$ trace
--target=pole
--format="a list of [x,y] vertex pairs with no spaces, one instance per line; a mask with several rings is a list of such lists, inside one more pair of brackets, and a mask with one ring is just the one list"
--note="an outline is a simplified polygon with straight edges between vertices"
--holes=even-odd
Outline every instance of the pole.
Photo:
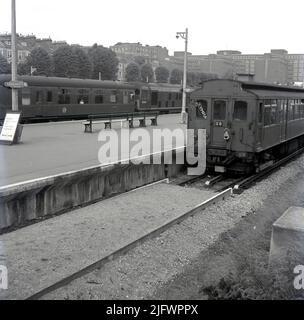
[[182,103],[181,122],[184,124],[188,123],[187,122],[186,103],[186,97],[187,79],[187,68],[188,52],[187,54],[188,48],[188,28],[186,28],[185,39],[185,48],[184,61],[184,65],[183,84],[183,96]]
[[[18,81],[17,80],[17,54],[16,33],[16,11],[15,0],[12,0],[11,5],[11,11],[12,9],[11,16],[12,21],[11,30],[11,49],[12,53],[11,72],[12,82]],[[14,88],[12,88],[12,110],[14,111],[18,111],[18,89]]]

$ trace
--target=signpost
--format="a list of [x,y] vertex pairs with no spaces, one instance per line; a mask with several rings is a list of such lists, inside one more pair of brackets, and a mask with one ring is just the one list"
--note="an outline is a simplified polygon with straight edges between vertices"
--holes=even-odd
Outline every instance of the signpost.
[[6,144],[11,144],[19,142],[21,136],[22,128],[19,124],[21,113],[22,112],[7,112],[3,125],[0,135],[0,142]]

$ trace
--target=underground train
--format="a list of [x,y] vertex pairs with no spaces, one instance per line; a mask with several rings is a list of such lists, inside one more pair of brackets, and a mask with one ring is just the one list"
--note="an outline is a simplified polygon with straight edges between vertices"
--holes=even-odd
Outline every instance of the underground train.
[[188,129],[194,129],[195,145],[197,151],[198,129],[206,129],[206,158],[207,168],[219,173],[230,172],[246,174],[260,171],[271,165],[279,158],[304,146],[304,89],[299,88],[251,82],[244,82],[233,80],[216,79],[203,82],[201,87],[191,93],[188,111]]
[[[62,78],[37,76],[20,76],[17,80],[25,82],[27,86],[19,90],[19,109],[22,113],[22,122],[37,122],[47,120],[80,119],[86,118],[89,114],[106,114],[148,111],[157,111],[161,113],[171,113],[180,111],[182,103],[181,85],[161,84],[135,83],[126,83],[115,81],[87,80],[83,79]],[[3,120],[7,111],[11,109],[11,89],[6,86],[11,79],[11,75],[0,75],[0,120]]]

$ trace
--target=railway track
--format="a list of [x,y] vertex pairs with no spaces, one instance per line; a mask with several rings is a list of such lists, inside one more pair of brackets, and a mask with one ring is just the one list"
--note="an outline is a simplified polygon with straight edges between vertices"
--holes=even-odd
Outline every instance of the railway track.
[[193,187],[201,189],[206,188],[210,189],[216,192],[221,192],[231,187],[234,193],[239,194],[250,187],[255,183],[265,178],[278,169],[282,166],[293,160],[298,156],[304,152],[304,148],[300,148],[295,152],[277,161],[273,164],[257,173],[252,174],[248,176],[233,176],[225,174],[215,175],[209,175],[205,174],[200,176],[194,177],[185,182],[179,185],[187,187]]
[[[132,249],[150,239],[157,237],[165,231],[171,227],[182,222],[184,220],[200,212],[209,206],[213,205],[220,201],[224,200],[232,195],[232,190],[231,188],[222,192],[218,192],[211,196],[206,200],[187,211],[178,216],[173,218],[155,229],[148,232],[144,235],[133,241],[134,242],[127,243],[119,249],[115,250],[106,256],[99,260],[81,269],[74,273],[64,277],[58,281],[26,297],[26,300],[35,300],[39,299],[48,294],[54,291],[67,285],[73,281],[97,269],[103,267],[107,263],[125,254]],[[152,184],[161,183],[170,182],[168,181],[160,181]],[[141,189],[150,186],[141,187]],[[135,191],[136,190],[130,191],[130,193]]]

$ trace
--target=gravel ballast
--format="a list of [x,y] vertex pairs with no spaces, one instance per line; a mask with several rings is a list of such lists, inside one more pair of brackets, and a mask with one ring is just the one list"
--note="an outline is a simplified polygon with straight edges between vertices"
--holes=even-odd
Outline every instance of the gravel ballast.
[[[212,206],[179,224],[172,227],[157,238],[149,240],[138,247],[133,249],[123,256],[108,263],[100,269],[96,270],[45,296],[44,299],[145,299],[151,297],[156,298],[162,296],[157,294],[158,290],[175,279],[198,257],[218,240],[220,235],[230,230],[246,216],[259,210],[270,196],[275,195],[282,186],[289,181],[289,183],[304,171],[304,155],[297,159],[241,194]],[[253,225],[252,232],[258,234],[258,227]],[[227,268],[219,263],[216,268]],[[191,280],[195,282],[201,279]],[[265,204],[271,206],[271,203]]]

